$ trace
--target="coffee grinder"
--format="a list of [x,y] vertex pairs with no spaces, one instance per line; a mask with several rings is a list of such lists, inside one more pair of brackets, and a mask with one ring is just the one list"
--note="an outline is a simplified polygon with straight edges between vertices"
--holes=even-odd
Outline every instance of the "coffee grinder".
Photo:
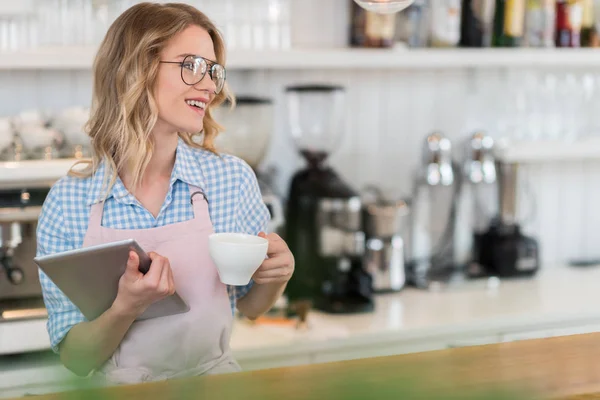
[[251,167],[256,174],[263,200],[270,212],[271,218],[268,228],[268,232],[279,232],[284,223],[283,209],[280,195],[275,191],[273,183],[274,171],[265,171],[260,168],[267,153],[273,135],[274,113],[273,102],[270,98],[250,96],[238,96],[235,102],[235,107],[227,100],[222,107],[214,109],[214,116],[219,123],[224,126],[225,131],[218,136],[215,142],[218,150],[241,158]]
[[353,313],[371,311],[374,306],[372,295],[372,280],[364,265],[365,237],[362,227],[362,207],[360,195],[328,165],[327,158],[339,145],[343,132],[345,101],[345,89],[339,86],[301,85],[286,88],[287,109],[291,134],[296,146],[306,161],[306,166],[294,174],[290,186],[286,212],[285,238],[295,258],[296,266],[294,275],[288,284],[286,292],[289,302],[310,301],[316,309],[333,313]]

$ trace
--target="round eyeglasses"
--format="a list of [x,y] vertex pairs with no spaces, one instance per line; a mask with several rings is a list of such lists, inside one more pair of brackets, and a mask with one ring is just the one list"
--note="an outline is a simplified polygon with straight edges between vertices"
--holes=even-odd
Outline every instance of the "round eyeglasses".
[[178,64],[181,68],[181,78],[186,85],[192,86],[197,84],[203,79],[207,72],[211,78],[216,87],[215,92],[217,94],[221,92],[224,86],[226,78],[226,71],[224,67],[216,62],[199,56],[187,55],[182,62],[166,61],[160,61],[160,63]]

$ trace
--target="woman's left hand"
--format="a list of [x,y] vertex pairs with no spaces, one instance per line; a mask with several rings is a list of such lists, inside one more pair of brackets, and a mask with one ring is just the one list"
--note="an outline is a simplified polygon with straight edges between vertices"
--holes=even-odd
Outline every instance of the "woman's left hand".
[[294,271],[294,267],[295,263],[294,258],[285,241],[278,235],[274,233],[268,235],[262,232],[257,235],[267,239],[269,243],[267,253],[268,258],[264,261],[254,274],[253,277],[254,282],[258,284],[277,283],[285,283],[289,281]]

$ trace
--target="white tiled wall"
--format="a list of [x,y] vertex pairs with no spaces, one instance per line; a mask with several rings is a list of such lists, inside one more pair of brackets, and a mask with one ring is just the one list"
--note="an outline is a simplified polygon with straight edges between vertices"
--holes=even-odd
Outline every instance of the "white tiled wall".
[[[305,82],[342,83],[347,89],[348,102],[345,139],[340,149],[331,158],[331,162],[347,180],[359,188],[368,183],[378,183],[393,196],[410,196],[409,176],[419,161],[423,136],[434,130],[442,130],[457,144],[473,129],[481,127],[496,135],[497,122],[505,118],[502,95],[484,102],[467,96],[482,80],[501,89],[505,87],[506,71],[489,70],[484,73],[467,70],[425,70],[397,71],[365,69],[348,71],[233,71],[228,76],[235,93],[273,96],[276,107],[276,128],[271,148],[264,165],[274,165],[279,169],[278,188],[285,193],[290,175],[302,164],[288,136],[285,122],[283,89],[286,85]],[[600,257],[600,235],[595,227],[600,227],[600,184],[600,161],[524,166],[522,176],[529,182],[535,203],[533,219],[526,223],[526,231],[540,238],[545,265],[576,257]],[[51,111],[72,105],[89,105],[91,78],[89,71],[0,71],[0,115],[10,115],[26,109],[39,108]],[[328,46],[339,44],[345,31],[344,1],[303,0],[296,3],[294,38],[295,44]],[[329,39],[319,42],[313,26],[321,24],[330,32]],[[527,195],[522,191],[522,214],[527,213]],[[313,18],[314,25],[306,24],[306,18]],[[329,4],[320,10],[315,4]],[[326,20],[335,21],[327,25]]]

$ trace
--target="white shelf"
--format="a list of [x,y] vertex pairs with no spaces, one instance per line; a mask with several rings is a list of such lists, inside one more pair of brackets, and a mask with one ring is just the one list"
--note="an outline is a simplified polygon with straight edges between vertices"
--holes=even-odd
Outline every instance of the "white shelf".
[[51,184],[67,174],[69,170],[77,160],[73,159],[60,159],[56,160],[31,160],[16,162],[0,162],[0,188],[22,187],[22,185],[32,185],[34,186]]
[[229,54],[229,64],[235,68],[311,69],[409,69],[466,68],[470,67],[484,68],[542,66],[558,67],[563,66],[577,66],[596,67],[600,66],[600,51],[593,49],[564,49],[559,50],[533,49],[321,49],[319,50],[296,50],[285,52],[233,52]]
[[[465,68],[469,67],[486,68],[511,67],[600,67],[600,49],[535,49],[525,48],[511,49],[507,48],[467,49],[364,49],[342,48],[338,49],[297,49],[285,51],[229,51],[227,65],[230,70],[243,69],[364,69],[377,68],[381,69],[442,68]],[[64,48],[43,48],[29,51],[0,53],[0,70],[19,69],[90,69],[96,52],[96,47],[66,47]]]
[[[600,159],[600,138],[591,138],[572,142],[558,141],[502,142],[497,145],[496,156],[506,162],[525,163],[535,163],[565,161],[577,161],[595,159]],[[77,160],[73,159],[61,159],[57,160],[32,160],[17,162],[0,162],[0,188],[13,187],[19,187],[24,184],[51,184],[65,175]]]
[[497,152],[497,156],[504,161],[518,163],[535,163],[565,161],[578,161],[594,159],[600,159],[600,138],[594,138],[592,139],[584,139],[572,142],[560,141],[545,141],[515,142],[500,144]]
[[96,47],[66,47],[64,48],[41,48],[34,50],[18,52],[0,52],[0,69],[11,70],[11,69],[30,70],[41,69],[45,70],[68,69],[91,69],[96,50]]

